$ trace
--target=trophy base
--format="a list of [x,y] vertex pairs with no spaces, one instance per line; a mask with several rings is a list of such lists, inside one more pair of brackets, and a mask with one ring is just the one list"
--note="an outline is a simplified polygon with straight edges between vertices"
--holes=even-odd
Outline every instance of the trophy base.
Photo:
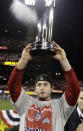
[[51,56],[55,55],[55,50],[54,52],[53,47],[54,45],[50,43],[46,42],[40,43],[42,42],[36,42],[32,43],[32,48],[30,52],[31,55],[34,56],[47,56],[51,55]]

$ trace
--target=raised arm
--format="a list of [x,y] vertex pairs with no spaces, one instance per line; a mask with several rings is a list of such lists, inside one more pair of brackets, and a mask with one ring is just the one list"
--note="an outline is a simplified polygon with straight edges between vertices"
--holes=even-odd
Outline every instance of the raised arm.
[[54,47],[55,52],[56,50],[56,55],[53,57],[59,61],[63,71],[64,71],[64,76],[66,81],[66,85],[65,96],[67,102],[70,106],[74,106],[76,104],[79,94],[80,90],[80,86],[77,78],[75,73],[70,64],[66,56],[66,54],[64,50],[65,49],[62,49],[59,45],[54,42],[53,41]]
[[14,68],[12,72],[8,82],[8,86],[10,93],[12,99],[15,104],[16,101],[20,95],[22,88],[21,87],[21,83],[24,70],[24,69],[26,66],[28,62],[31,58],[30,53],[31,48],[32,48],[31,44],[29,44],[25,47],[27,48],[23,48],[25,49],[23,50],[21,58],[18,63]]

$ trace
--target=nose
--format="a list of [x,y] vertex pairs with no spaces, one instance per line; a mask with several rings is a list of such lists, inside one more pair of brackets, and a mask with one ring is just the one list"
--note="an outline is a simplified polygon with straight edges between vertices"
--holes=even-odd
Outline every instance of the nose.
[[43,84],[41,86],[41,90],[44,90],[45,88]]

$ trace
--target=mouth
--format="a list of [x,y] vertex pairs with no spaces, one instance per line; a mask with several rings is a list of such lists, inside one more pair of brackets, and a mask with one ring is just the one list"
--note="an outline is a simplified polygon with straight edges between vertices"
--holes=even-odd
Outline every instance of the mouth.
[[41,92],[41,94],[47,93],[45,92]]

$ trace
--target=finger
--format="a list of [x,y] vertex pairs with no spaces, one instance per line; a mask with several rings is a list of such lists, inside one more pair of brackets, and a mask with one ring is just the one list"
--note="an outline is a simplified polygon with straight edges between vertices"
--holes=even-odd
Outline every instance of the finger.
[[30,44],[28,44],[25,49],[27,50],[31,50],[32,49],[32,45]]
[[29,52],[30,52],[32,48],[33,47],[29,47],[25,50]]
[[31,48],[32,44],[33,43],[28,43],[30,44],[27,44],[26,48],[30,46]]
[[61,48],[56,42],[52,41],[52,42],[54,45],[55,46]]
[[32,43],[27,44],[31,46],[32,46]]
[[59,54],[61,54],[61,50],[54,50],[56,51],[56,55]]
[[63,49],[59,47],[54,46],[56,47],[52,48],[56,51],[59,51],[57,50],[61,51]]

